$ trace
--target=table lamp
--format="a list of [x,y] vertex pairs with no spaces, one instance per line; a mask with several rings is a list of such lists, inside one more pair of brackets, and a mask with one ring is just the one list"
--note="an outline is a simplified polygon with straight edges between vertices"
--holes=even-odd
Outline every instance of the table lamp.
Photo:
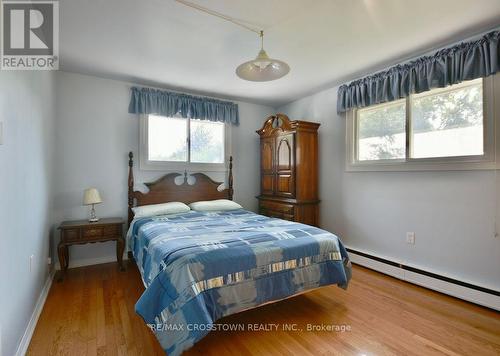
[[96,188],[89,188],[84,191],[83,204],[84,205],[92,205],[91,212],[89,220],[89,222],[96,222],[100,219],[96,217],[95,210],[95,204],[103,203],[102,202],[102,200],[98,191]]

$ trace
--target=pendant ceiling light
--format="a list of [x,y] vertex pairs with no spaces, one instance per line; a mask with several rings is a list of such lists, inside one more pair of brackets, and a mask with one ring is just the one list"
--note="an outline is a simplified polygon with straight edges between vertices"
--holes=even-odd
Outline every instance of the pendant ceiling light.
[[255,59],[244,63],[237,67],[236,74],[242,79],[250,81],[270,81],[278,79],[286,75],[291,70],[288,64],[279,60],[270,58],[267,54],[263,47],[263,42],[264,32],[260,30],[261,45],[261,49]]
[[259,82],[270,81],[278,79],[286,75],[291,70],[288,64],[280,60],[270,58],[265,51],[263,47],[263,42],[264,32],[261,30],[257,30],[233,18],[215,11],[185,0],[174,0],[179,3],[220,18],[242,27],[258,34],[261,39],[261,49],[255,59],[244,63],[240,65],[236,68],[236,72],[237,76],[245,80]]

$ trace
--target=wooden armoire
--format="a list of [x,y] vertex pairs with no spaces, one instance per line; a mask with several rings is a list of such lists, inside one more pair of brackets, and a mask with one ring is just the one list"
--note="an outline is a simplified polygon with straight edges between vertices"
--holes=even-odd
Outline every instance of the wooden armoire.
[[259,214],[319,226],[318,168],[318,129],[321,124],[304,121],[291,121],[285,114],[277,114],[267,118],[262,128],[256,132],[260,135],[260,171],[261,191],[259,197]]

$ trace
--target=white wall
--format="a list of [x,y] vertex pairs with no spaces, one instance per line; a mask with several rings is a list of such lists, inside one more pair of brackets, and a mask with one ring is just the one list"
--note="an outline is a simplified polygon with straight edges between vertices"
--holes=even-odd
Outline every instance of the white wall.
[[[293,118],[320,122],[320,179],[321,223],[324,228],[339,235],[349,247],[468,282],[498,290],[500,289],[500,238],[494,238],[495,224],[498,218],[500,175],[494,171],[416,172],[345,172],[345,117],[336,115],[336,104],[337,88],[335,87],[299,100],[278,109]],[[408,231],[416,232],[416,245],[408,245],[405,240]],[[496,84],[499,89],[500,76],[496,75]]]
[[[64,72],[58,72],[57,77],[57,107],[55,197],[55,215],[54,222],[56,226],[63,220],[88,218],[88,208],[81,205],[83,190],[88,187],[94,186],[99,189],[104,202],[95,208],[99,217],[109,217],[114,216],[127,218],[127,195],[128,153],[131,149],[136,157],[134,174],[136,183],[152,181],[165,173],[158,171],[139,171],[138,166],[139,120],[137,115],[132,115],[127,113],[130,96],[130,88],[133,84],[83,75]],[[259,189],[259,179],[258,136],[255,132],[272,111],[269,107],[239,102],[240,125],[232,128],[232,152],[234,159],[235,200],[241,203],[246,209],[255,210],[257,206],[255,197]],[[70,247],[70,266],[95,261],[106,261],[115,257],[114,242],[109,243],[85,245]],[[215,179],[221,179],[221,176],[211,175]],[[60,239],[58,235],[54,243]]]
[[[54,72],[42,72],[0,71],[0,122],[3,122],[3,143],[0,147],[0,287],[0,355],[14,355],[32,314],[36,302],[48,277],[49,235],[51,221],[54,126]],[[30,255],[34,256],[32,271],[28,268]]]

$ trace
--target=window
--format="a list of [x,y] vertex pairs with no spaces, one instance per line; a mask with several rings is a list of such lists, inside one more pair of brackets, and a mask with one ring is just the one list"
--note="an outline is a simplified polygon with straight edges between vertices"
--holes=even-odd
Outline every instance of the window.
[[440,89],[414,96],[411,102],[410,141],[411,147],[410,153],[412,158],[446,157],[463,156],[480,156],[484,154],[483,125],[483,103],[482,80],[448,89]]
[[177,170],[190,168],[202,170],[224,170],[227,147],[228,130],[225,123],[202,120],[179,118],[169,118],[153,115],[141,117],[141,169],[148,169]]
[[148,161],[179,162],[186,162],[187,160],[188,145],[187,136],[188,132],[187,127],[187,120],[183,119],[169,118],[167,119],[163,117],[150,115],[148,118]]
[[358,129],[358,160],[362,161],[396,159],[404,159],[405,155],[405,138],[406,106],[405,102],[398,101],[390,104],[363,110],[359,110],[357,119]]
[[[492,155],[493,130],[487,131],[488,126],[494,127],[487,120],[486,109],[487,99],[486,90],[491,96],[493,89],[483,83],[491,84],[491,80],[478,79],[409,96],[408,98],[351,111],[348,118],[347,133],[348,153],[347,170],[379,170],[434,169],[469,169],[463,164],[491,161]],[[453,167],[450,163],[460,163]],[[439,166],[440,162],[448,167]]]

